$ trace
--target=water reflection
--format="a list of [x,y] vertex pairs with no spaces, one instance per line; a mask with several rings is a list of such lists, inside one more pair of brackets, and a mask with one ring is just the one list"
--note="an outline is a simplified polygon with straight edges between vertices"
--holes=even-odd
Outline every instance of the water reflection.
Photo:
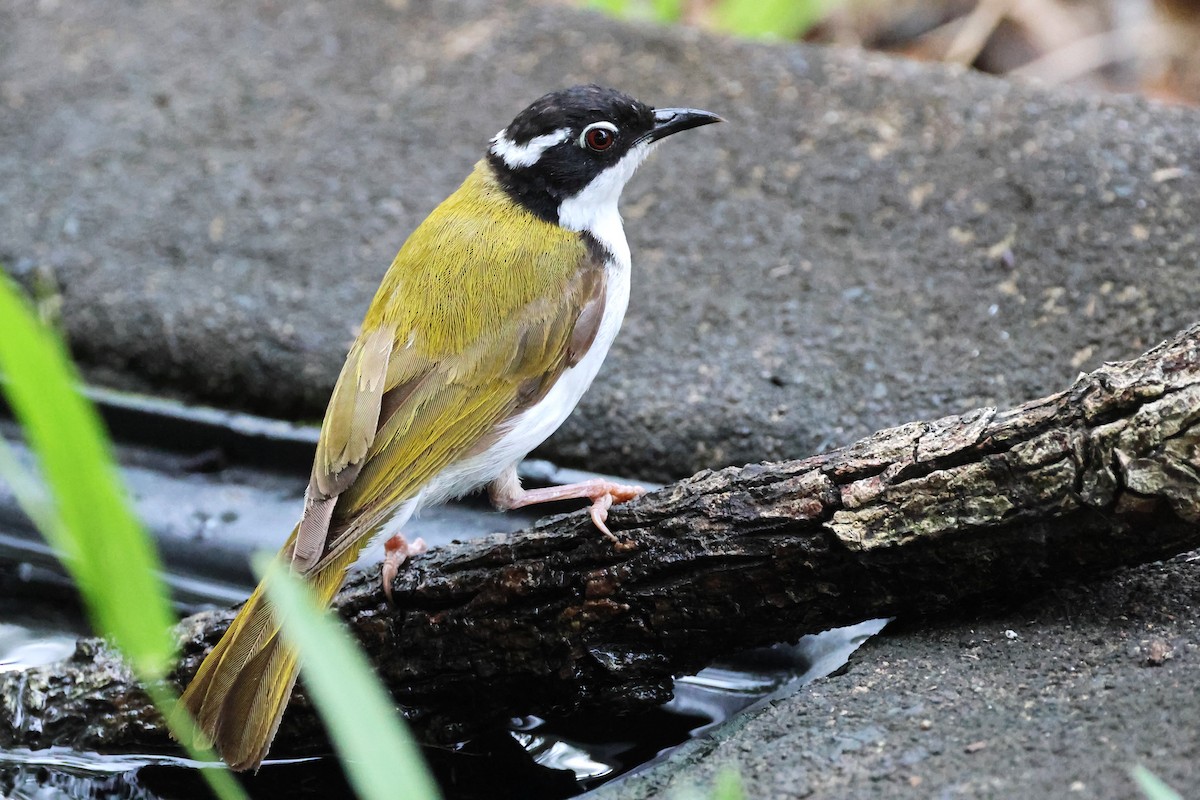
[[[425,754],[449,800],[555,799],[577,796],[613,778],[654,763],[691,738],[701,736],[740,711],[792,691],[839,668],[860,644],[887,624],[878,620],[802,638],[798,644],[752,651],[676,681],[674,700],[637,716],[608,717],[593,713],[558,719],[527,717],[514,720],[507,733],[500,732],[451,748],[425,748]],[[161,755],[102,755],[57,748],[39,752],[15,751],[0,753],[0,795],[11,800],[178,800],[210,796],[194,761]],[[14,620],[0,625],[0,669],[15,670],[49,663],[72,654],[79,623],[64,627],[61,612],[16,615],[11,606],[4,615]],[[254,798],[324,798],[353,796],[335,758],[271,760],[255,775],[238,776]]]

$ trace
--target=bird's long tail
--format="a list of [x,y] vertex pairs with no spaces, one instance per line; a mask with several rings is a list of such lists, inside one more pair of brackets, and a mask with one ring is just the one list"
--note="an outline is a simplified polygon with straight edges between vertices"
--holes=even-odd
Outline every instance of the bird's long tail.
[[[264,595],[264,584],[260,583],[238,613],[221,639],[204,660],[181,698],[194,717],[200,732],[233,770],[256,769],[266,756],[292,692],[298,671],[298,654],[281,640],[275,615]],[[329,605],[358,554],[358,548],[352,548],[306,575],[305,579],[323,607]],[[279,557],[289,559],[297,532],[295,528]]]

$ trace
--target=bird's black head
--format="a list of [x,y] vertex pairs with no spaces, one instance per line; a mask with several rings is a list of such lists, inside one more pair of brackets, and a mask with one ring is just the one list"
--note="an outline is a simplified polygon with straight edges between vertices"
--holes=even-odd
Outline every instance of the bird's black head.
[[[677,132],[719,121],[717,115],[692,109],[655,109],[619,91],[594,86],[579,86],[547,94],[535,101],[492,139],[488,159],[504,187],[514,199],[548,221],[560,222],[560,208],[563,202],[577,197],[587,205],[610,201],[615,205],[621,189],[656,141]],[[596,197],[583,196],[587,189]]]

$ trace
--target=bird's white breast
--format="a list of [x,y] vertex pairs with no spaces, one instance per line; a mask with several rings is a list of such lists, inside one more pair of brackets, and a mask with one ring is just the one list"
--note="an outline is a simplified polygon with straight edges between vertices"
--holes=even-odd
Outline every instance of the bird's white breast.
[[606,293],[604,309],[594,342],[580,361],[563,372],[543,399],[508,422],[504,433],[485,451],[447,467],[421,492],[419,506],[428,507],[471,491],[496,479],[506,468],[519,462],[561,426],[574,409],[596,376],[621,326],[629,300],[631,264],[628,245],[614,204],[613,219],[596,219],[599,224],[590,231],[611,254],[606,264]]
[[486,451],[448,466],[425,487],[409,510],[430,506],[469,492],[494,480],[507,468],[517,463],[553,433],[569,416],[596,376],[622,324],[630,294],[631,257],[618,208],[621,192],[627,181],[653,148],[653,144],[637,144],[616,164],[601,173],[576,195],[563,201],[559,209],[559,225],[569,230],[590,233],[607,251],[605,305],[596,336],[589,350],[578,363],[564,371],[542,400],[506,423],[506,430]]

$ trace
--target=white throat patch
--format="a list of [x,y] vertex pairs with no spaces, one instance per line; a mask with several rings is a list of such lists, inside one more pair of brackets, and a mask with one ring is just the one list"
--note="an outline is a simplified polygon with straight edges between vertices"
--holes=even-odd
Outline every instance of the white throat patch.
[[621,265],[630,265],[630,255],[618,209],[621,192],[638,167],[654,148],[655,143],[641,143],[634,146],[615,164],[604,170],[575,195],[564,200],[559,207],[559,223],[562,227],[576,231],[587,231],[603,244]]
[[546,150],[566,140],[571,134],[570,128],[561,128],[549,133],[534,137],[527,142],[519,145],[507,138],[503,129],[491,139],[491,152],[500,157],[511,170],[535,165]]

